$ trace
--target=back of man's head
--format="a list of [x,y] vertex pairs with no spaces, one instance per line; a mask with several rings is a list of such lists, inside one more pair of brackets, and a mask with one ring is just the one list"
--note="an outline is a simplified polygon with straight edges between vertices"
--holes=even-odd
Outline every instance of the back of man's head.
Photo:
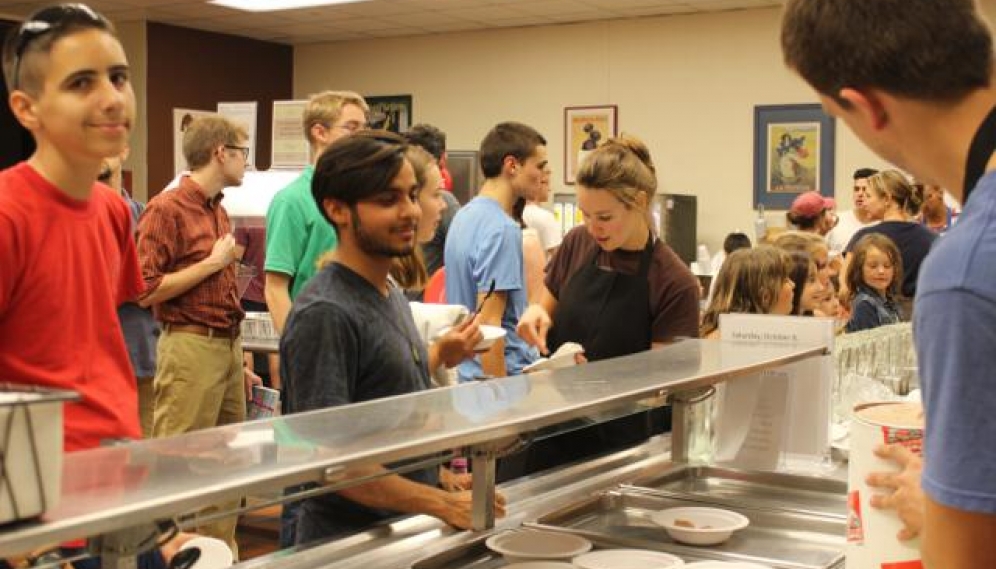
[[878,173],[879,171],[875,169],[871,168],[859,168],[854,171],[853,178],[856,182],[856,180],[866,179]]
[[57,41],[71,34],[90,29],[102,30],[113,36],[115,32],[112,24],[101,15],[84,4],[60,4],[42,9],[32,14],[25,22],[9,31],[3,44],[2,61],[4,77],[9,91],[20,90],[34,97],[39,93],[44,82],[46,69],[43,60]]
[[534,154],[537,147],[546,145],[546,140],[539,132],[527,125],[516,122],[505,122],[497,125],[490,130],[483,140],[480,147],[480,164],[485,178],[496,178],[501,176],[505,158],[510,156],[522,163]]
[[423,123],[415,125],[408,131],[404,135],[409,144],[420,146],[431,154],[438,163],[446,152],[446,134],[435,126]]
[[737,250],[751,247],[752,245],[750,238],[745,234],[741,232],[735,232],[728,234],[724,240],[723,247],[725,253],[729,254]]
[[993,68],[993,47],[989,30],[978,14],[973,0],[788,0],[785,7],[781,39],[786,64],[803,77],[815,90],[834,99],[846,109],[850,105],[838,96],[842,88],[874,88],[902,97],[932,102],[950,102],[959,100],[971,92],[988,86]]
[[317,161],[312,182],[312,194],[319,209],[328,221],[334,225],[326,210],[326,201],[333,200],[352,206],[388,189],[404,164],[407,145],[402,137],[392,132],[381,130],[368,130],[337,140],[324,151]]
[[302,124],[304,132],[309,144],[316,143],[311,130],[314,125],[319,124],[323,125],[327,128],[331,128],[339,119],[344,106],[352,104],[362,109],[364,113],[369,114],[370,110],[368,105],[363,97],[357,93],[350,91],[333,91],[329,90],[312,95],[309,99],[302,117]]
[[194,120],[184,133],[182,145],[183,151],[189,170],[194,171],[202,169],[211,163],[213,154],[221,147],[228,146],[241,146],[248,137],[246,130],[241,126],[226,118],[219,116],[204,116]]

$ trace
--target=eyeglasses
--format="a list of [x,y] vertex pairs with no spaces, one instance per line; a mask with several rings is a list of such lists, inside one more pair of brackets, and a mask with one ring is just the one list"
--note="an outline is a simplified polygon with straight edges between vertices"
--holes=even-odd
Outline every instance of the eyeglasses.
[[109,23],[101,16],[84,4],[63,4],[38,11],[32,19],[21,24],[17,31],[14,50],[14,61],[11,91],[18,89],[20,69],[24,54],[32,42],[50,32],[55,32],[73,24],[80,24],[101,29],[109,29]]
[[248,161],[250,152],[250,147],[246,146],[240,146],[236,145],[226,144],[223,148],[234,150],[241,150],[245,160]]

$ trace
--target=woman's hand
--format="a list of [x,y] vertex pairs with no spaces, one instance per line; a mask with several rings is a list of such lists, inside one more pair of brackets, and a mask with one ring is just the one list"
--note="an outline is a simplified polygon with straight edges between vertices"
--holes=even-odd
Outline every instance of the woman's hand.
[[518,322],[516,331],[521,338],[529,344],[538,348],[541,354],[545,356],[549,354],[546,342],[549,329],[552,325],[552,321],[550,316],[544,308],[539,304],[530,304]]
[[483,334],[478,323],[479,317],[475,317],[452,328],[435,342],[438,353],[439,361],[449,369],[466,360],[475,356],[474,346],[483,340]]

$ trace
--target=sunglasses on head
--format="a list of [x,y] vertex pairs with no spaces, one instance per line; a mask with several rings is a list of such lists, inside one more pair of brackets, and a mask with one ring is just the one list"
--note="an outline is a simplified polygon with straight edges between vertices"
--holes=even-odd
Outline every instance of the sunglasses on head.
[[33,15],[32,19],[22,23],[17,30],[14,46],[14,63],[11,90],[17,89],[20,83],[19,79],[20,69],[23,57],[31,43],[46,34],[58,31],[72,25],[79,25],[104,29],[110,28],[108,22],[100,15],[84,4],[62,4],[41,10]]

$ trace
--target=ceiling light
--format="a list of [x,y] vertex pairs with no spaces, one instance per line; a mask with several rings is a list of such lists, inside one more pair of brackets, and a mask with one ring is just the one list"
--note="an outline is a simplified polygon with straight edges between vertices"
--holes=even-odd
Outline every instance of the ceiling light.
[[266,12],[288,10],[360,2],[368,0],[210,0],[209,3],[244,11],[255,12]]

